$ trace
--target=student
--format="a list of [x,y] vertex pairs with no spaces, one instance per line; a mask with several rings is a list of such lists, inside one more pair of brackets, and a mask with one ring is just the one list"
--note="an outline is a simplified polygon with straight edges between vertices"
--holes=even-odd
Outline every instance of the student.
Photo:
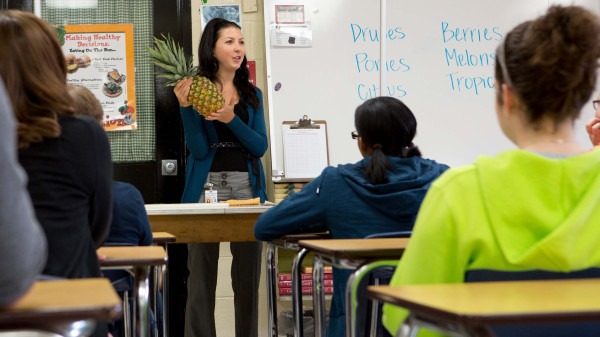
[[[136,187],[128,183],[113,181],[113,191],[112,220],[109,233],[105,244],[140,246],[150,246],[152,242],[152,231],[142,195]],[[104,113],[101,103],[90,90],[82,86],[68,84],[68,90],[74,101],[74,106],[77,114],[90,117],[101,123]],[[113,282],[128,275],[131,279],[131,287],[133,287],[133,279],[125,270],[109,270],[102,273]],[[118,324],[110,324],[109,329],[115,337],[124,335],[122,323],[116,322]],[[162,335],[162,321],[158,319],[159,335]],[[151,312],[152,330],[156,328],[154,316]],[[159,303],[162,303],[162,297],[159,293]]]
[[[205,118],[193,109],[187,99],[192,79],[184,79],[176,85],[174,91],[179,101],[186,143],[190,153],[187,163],[186,182],[182,199],[183,203],[205,202],[206,183],[213,183],[212,189],[217,191],[218,200],[260,198],[261,202],[266,201],[265,183],[261,160],[268,146],[261,91],[250,84],[245,53],[244,37],[238,24],[222,19],[212,19],[206,26],[202,35],[198,51],[199,59],[199,75],[206,77],[214,83],[222,93],[226,103],[223,107]],[[216,337],[214,313],[219,249],[219,243],[196,243],[188,245],[188,293],[185,322],[185,337]],[[234,294],[236,337],[256,337],[258,333],[258,290],[260,275],[262,243],[258,242],[231,242],[230,246],[233,257],[231,274]]]
[[595,111],[595,115],[586,125],[586,130],[593,146],[597,146],[600,145],[600,94],[593,102],[593,106]]
[[3,83],[0,77],[0,158],[0,180],[2,184],[0,191],[0,245],[0,271],[0,309],[9,306],[20,299],[31,287],[46,264],[47,246],[44,234],[36,218],[27,189],[27,179],[25,173],[18,163],[16,141],[16,124]]
[[105,241],[110,226],[112,197],[112,165],[108,140],[104,131],[92,118],[74,116],[73,102],[67,90],[65,59],[54,30],[48,24],[31,13],[15,10],[0,11],[0,50],[7,51],[0,53],[0,74],[4,79],[18,124],[18,138],[19,160],[29,177],[28,189],[39,221],[47,237],[49,255],[43,274],[69,278],[97,277],[101,275],[96,249]]
[[[597,242],[598,224],[600,217],[600,150],[591,151],[575,141],[574,122],[595,88],[600,47],[600,19],[590,11],[576,6],[551,6],[545,15],[519,25],[507,34],[496,51],[496,114],[503,132],[519,149],[505,151],[495,157],[480,156],[472,165],[449,170],[432,185],[419,212],[411,240],[391,281],[391,285],[446,283],[464,282],[465,273],[471,270],[486,269],[505,271],[543,270],[564,272],[600,267],[600,249]],[[399,307],[384,305],[383,324],[393,336],[407,313]],[[423,336],[429,331],[421,330]]]
[[[376,233],[411,230],[422,200],[431,183],[449,167],[421,157],[421,153],[412,142],[416,132],[417,122],[411,110],[399,100],[391,97],[378,97],[366,101],[356,109],[355,124],[357,131],[352,133],[352,138],[357,140],[359,149],[364,159],[356,163],[326,168],[321,175],[305,186],[300,192],[290,195],[279,204],[261,215],[255,225],[254,232],[257,239],[269,242],[286,234],[306,232],[329,231],[334,239],[359,238]],[[344,290],[350,271],[333,268],[334,292],[329,316],[328,337],[345,336],[345,323]]]
[[[113,181],[113,215],[109,234],[106,240],[107,243],[117,243],[135,246],[148,246],[152,244],[152,231],[142,195],[136,187],[128,183]],[[91,117],[101,124],[104,113],[101,104],[91,91],[85,87],[77,85],[68,85],[68,89],[74,101],[75,110],[77,114]]]

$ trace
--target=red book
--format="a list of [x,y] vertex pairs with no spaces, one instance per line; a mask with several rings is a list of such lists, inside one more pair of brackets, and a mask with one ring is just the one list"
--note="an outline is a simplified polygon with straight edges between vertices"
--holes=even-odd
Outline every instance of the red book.
[[[279,288],[279,294],[282,295],[291,295],[292,293],[292,289],[290,288]],[[301,290],[302,295],[312,295],[312,287],[302,287]],[[327,294],[333,294],[333,287],[324,287],[324,293]]]
[[[287,273],[283,273],[285,274],[279,274],[278,276],[278,280],[281,281],[291,281],[291,274]],[[301,273],[301,280],[312,280],[312,274]],[[333,280],[333,275],[331,274],[324,274],[324,280]]]
[[[292,282],[291,280],[289,281],[279,281],[279,288],[291,288],[292,286]],[[312,280],[301,280],[301,286],[312,286]],[[323,286],[324,286],[328,287],[333,286],[333,280],[323,280]]]

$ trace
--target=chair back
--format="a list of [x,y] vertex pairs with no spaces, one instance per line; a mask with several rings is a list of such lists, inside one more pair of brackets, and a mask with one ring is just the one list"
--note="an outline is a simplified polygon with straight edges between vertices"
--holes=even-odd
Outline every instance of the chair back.
[[408,238],[412,235],[412,231],[394,231],[396,232],[391,232],[377,233],[371,234],[365,237],[365,239],[376,238]]
[[[582,337],[600,336],[600,322],[588,322],[566,323],[547,322],[549,323],[518,325],[500,325],[492,326],[491,329],[497,337],[569,337],[573,336]],[[485,269],[468,271],[465,276],[465,282],[517,281],[527,280],[564,279],[600,278],[600,268],[590,268],[588,269],[570,272],[557,272],[541,270],[521,271],[507,271],[489,270]],[[552,301],[552,294],[548,294],[548,301]]]
[[[355,327],[358,337],[368,336],[374,333],[377,337],[383,335],[388,332],[383,328],[380,317],[382,304],[380,302],[374,307],[372,302],[368,298],[366,292],[367,285],[388,285],[397,267],[393,266],[380,266],[370,271],[361,281],[356,290],[356,296],[358,305],[356,315],[356,323]],[[409,238],[413,231],[396,231],[394,232],[374,233],[365,237],[365,239],[380,238]]]

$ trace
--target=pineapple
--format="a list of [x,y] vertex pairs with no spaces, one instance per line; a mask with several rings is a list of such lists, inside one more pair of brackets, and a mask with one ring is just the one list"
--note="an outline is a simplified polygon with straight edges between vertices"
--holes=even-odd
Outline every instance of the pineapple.
[[198,113],[206,117],[220,108],[225,104],[224,99],[221,93],[218,89],[208,78],[195,75],[198,69],[192,65],[192,57],[186,60],[184,55],[183,48],[176,43],[168,34],[166,38],[163,34],[163,40],[154,37],[154,48],[144,46],[149,53],[151,63],[163,69],[159,76],[171,80],[165,85],[170,86],[175,86],[181,79],[194,76],[187,99]]

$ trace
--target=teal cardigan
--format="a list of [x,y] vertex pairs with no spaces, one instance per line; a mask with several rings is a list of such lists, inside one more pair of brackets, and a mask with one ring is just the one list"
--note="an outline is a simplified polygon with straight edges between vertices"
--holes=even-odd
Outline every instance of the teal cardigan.
[[[186,171],[186,182],[181,203],[195,203],[199,201],[208,174],[217,149],[210,149],[208,144],[219,142],[213,121],[208,121],[190,106],[186,107],[180,107],[186,145],[190,153],[188,157]],[[236,115],[231,122],[226,124],[232,132],[236,135],[240,142],[252,156],[259,158],[260,180],[257,185],[256,177],[251,160],[247,160],[248,169],[254,197],[260,197],[262,203],[266,200],[265,177],[260,159],[265,153],[268,147],[268,141],[265,123],[262,94],[259,89],[255,88],[259,101],[259,109],[254,109],[251,105],[247,105],[249,119],[247,125]]]

